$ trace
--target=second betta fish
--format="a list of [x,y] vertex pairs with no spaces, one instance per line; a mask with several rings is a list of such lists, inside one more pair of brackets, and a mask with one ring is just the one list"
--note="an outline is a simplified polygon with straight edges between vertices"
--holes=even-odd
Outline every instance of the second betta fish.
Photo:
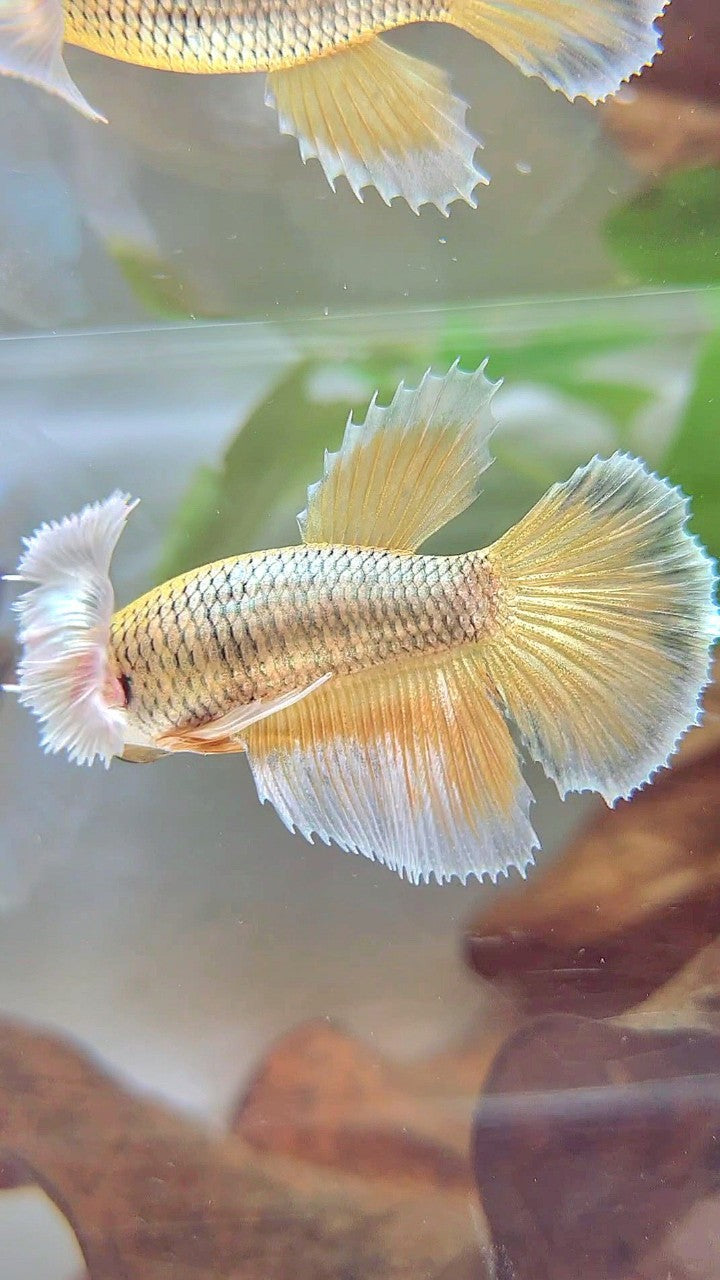
[[323,478],[309,490],[300,545],[227,558],[172,579],[115,613],[109,560],[133,504],[118,493],[61,522],[44,525],[28,540],[16,576],[30,588],[16,603],[22,652],[15,691],[41,721],[43,746],[84,764],[118,757],[147,762],[175,752],[246,753],[261,800],[270,800],[288,827],[380,861],[415,882],[497,874],[527,866],[538,843],[528,817],[532,798],[507,721],[513,721],[528,752],[563,792],[593,789],[611,803],[644,784],[668,760],[682,734],[695,722],[717,628],[713,563],[686,528],[687,499],[627,454],[594,460],[551,489],[521,521],[487,549],[454,556],[422,555],[417,548],[476,498],[490,455],[492,383],[454,367],[442,379],[428,374],[415,391],[400,387],[387,409],[372,403],[364,424],[349,422],[340,452],[327,456]]
[[458,197],[473,205],[475,187],[487,180],[473,162],[478,141],[465,127],[465,103],[452,94],[445,72],[401,52],[380,38],[380,33],[416,22],[450,23],[490,45],[527,75],[536,75],[568,97],[601,101],[653,59],[661,44],[655,22],[668,0],[188,0],[0,0],[0,73],[27,79],[62,97],[91,118],[99,119],[70,77],[61,54],[64,41],[130,63],[172,71],[204,73],[267,72],[267,102],[278,109],[281,130],[298,138],[302,159],[318,158],[330,183],[343,174],[358,197],[364,187],[374,186],[386,203],[401,195],[415,211],[430,202],[444,212]]

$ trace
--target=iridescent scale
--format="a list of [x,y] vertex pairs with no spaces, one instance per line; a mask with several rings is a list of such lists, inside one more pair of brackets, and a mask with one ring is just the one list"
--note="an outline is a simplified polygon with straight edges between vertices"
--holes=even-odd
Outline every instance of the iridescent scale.
[[231,708],[304,687],[325,674],[345,675],[393,659],[446,650],[478,639],[489,617],[489,575],[476,556],[446,557],[407,555],[374,548],[301,546],[275,551],[265,551],[216,563],[160,586],[114,616],[111,641],[114,666],[131,681],[130,712],[147,733],[158,734],[173,728],[197,725],[226,714]]
[[66,41],[138,65],[185,72],[274,70],[301,64],[340,48],[370,38],[373,34],[418,21],[438,20],[447,15],[447,5],[434,0],[317,0],[219,0],[215,3],[189,3],[185,0],[66,0]]

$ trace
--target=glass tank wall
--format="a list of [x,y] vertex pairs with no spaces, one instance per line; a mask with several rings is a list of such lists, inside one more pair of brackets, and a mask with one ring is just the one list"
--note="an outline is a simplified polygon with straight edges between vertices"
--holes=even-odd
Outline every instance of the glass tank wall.
[[[288,833],[269,805],[260,806],[245,758],[181,755],[151,765],[80,768],[40,750],[36,723],[10,692],[0,700],[0,1272],[3,1280],[281,1280],[281,1276],[392,1280],[718,1280],[718,1259],[720,755],[718,686],[709,685],[705,722],[689,734],[673,767],[614,811],[588,793],[562,801],[537,764],[526,767],[542,849],[525,879],[413,886],[379,865]],[[458,31],[425,25],[394,34],[391,42],[447,68],[485,145],[480,161],[493,178],[474,210],[455,203],[448,218],[330,187],[264,105],[262,76],[194,77],[144,70],[70,48],[71,74],[111,123],[95,126],[31,86],[0,77],[0,371],[2,415],[0,571],[13,573],[24,535],[118,489],[140,499],[112,563],[118,605],[174,574],[229,554],[297,542],[296,516],[351,413],[455,362],[499,380],[494,458],[478,502],[434,537],[426,550],[448,554],[489,545],[549,488],[595,456],[629,451],[690,497],[693,529],[714,557],[720,553],[720,90],[712,11],[673,0],[666,55],[621,104],[570,104]],[[9,684],[19,656],[11,581],[0,583],[0,663]]]

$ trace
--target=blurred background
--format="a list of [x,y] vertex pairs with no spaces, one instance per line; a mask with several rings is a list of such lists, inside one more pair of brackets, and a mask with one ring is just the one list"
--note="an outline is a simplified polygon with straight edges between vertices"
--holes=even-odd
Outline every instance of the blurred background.
[[[435,540],[437,550],[482,546],[518,518],[547,486],[593,455],[626,447],[683,486],[693,499],[694,527],[714,554],[720,552],[720,77],[711,7],[673,2],[670,53],[623,101],[599,109],[567,103],[458,31],[426,27],[399,32],[396,43],[447,68],[485,145],[482,162],[493,178],[475,212],[457,203],[446,221],[432,208],[415,217],[400,201],[390,210],[370,191],[361,206],[341,181],[334,196],[314,161],[305,166],[263,102],[263,77],[189,77],[142,70],[69,49],[70,72],[111,124],[93,126],[36,89],[0,80],[0,385],[2,412],[0,570],[13,570],[23,534],[119,487],[142,499],[114,560],[116,598],[124,603],[167,575],[220,555],[296,540],[295,515],[351,410],[360,419],[374,390],[386,401],[402,377],[411,385],[428,366],[473,368],[488,355],[490,377],[503,378],[494,464],[479,502]],[[454,1037],[492,1025],[495,992],[466,965],[462,941],[470,916],[504,889],[408,886],[375,865],[289,836],[272,810],[259,806],[244,760],[176,758],[152,767],[81,770],[40,753],[35,723],[5,694],[0,703],[0,1009],[11,1025],[40,1025],[70,1038],[110,1068],[125,1089],[158,1098],[218,1134],[275,1039],[308,1019],[337,1020],[378,1053],[406,1065],[436,1051]],[[1,1280],[76,1280],[85,1264],[67,1220],[10,1164],[0,1205]],[[537,770],[529,770],[547,868],[598,807],[587,796],[562,803]],[[0,584],[0,659],[6,679],[13,670],[12,584]]]

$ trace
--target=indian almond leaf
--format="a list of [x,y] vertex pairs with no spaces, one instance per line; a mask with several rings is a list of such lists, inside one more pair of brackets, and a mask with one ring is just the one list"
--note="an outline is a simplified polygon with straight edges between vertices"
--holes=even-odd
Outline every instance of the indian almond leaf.
[[708,285],[720,283],[720,168],[707,167],[671,173],[656,184],[642,191],[621,208],[612,213],[604,226],[608,244],[618,261],[632,279],[643,284],[660,285]]
[[[526,1023],[499,1049],[474,1118],[473,1161],[478,1188],[495,1246],[497,1280],[632,1280],[636,1278],[717,1274],[695,1268],[702,1231],[690,1234],[686,1226],[696,1209],[717,1194],[718,1127],[720,1123],[720,1076],[717,1072],[720,1037],[709,1032],[681,1026],[671,1030],[658,1029],[647,1018],[625,1019],[621,1025],[562,1015],[551,1015]],[[715,1198],[709,1235],[717,1232],[718,1204]]]
[[[181,505],[167,539],[157,574],[161,579],[186,570],[189,566],[273,544],[276,538],[296,540],[295,513],[305,505],[306,487],[321,475],[324,450],[338,448],[349,411],[361,417],[373,391],[377,389],[381,400],[390,398],[399,380],[398,365],[408,370],[407,354],[403,363],[396,352],[387,350],[356,360],[347,372],[361,375],[368,388],[355,406],[339,394],[319,399],[312,396],[311,378],[326,366],[316,359],[305,359],[293,366],[240,426],[219,467],[199,469]],[[408,382],[414,375],[410,364]]]
[[664,472],[692,498],[691,525],[713,557],[720,557],[720,324],[706,339],[698,360],[692,391],[682,420],[662,464]]
[[[468,1183],[445,1184],[431,1173],[441,1165],[430,1134],[424,1140],[433,1165],[423,1170],[411,1138],[397,1125],[393,1148],[404,1165],[409,1158],[414,1176],[404,1180],[397,1167],[376,1178],[373,1164],[360,1170],[353,1155],[329,1170],[311,1162],[322,1144],[318,1131],[311,1132],[309,1161],[301,1147],[298,1160],[257,1151],[239,1136],[212,1132],[160,1103],[137,1094],[105,1072],[89,1055],[60,1038],[4,1020],[0,1025],[0,1144],[8,1187],[36,1181],[70,1222],[92,1280],[267,1280],[338,1280],[339,1276],[362,1280],[393,1276],[393,1280],[451,1280],[482,1275],[476,1229],[468,1210]],[[330,1114],[344,1093],[341,1057],[330,1080],[323,1058],[314,1073],[318,1089],[328,1088]],[[465,1171],[472,1099],[465,1090],[466,1118],[462,1154],[448,1145],[449,1167]],[[412,1091],[402,1091],[403,1117],[414,1116]],[[326,1108],[310,1109],[302,1096],[311,1131]],[[432,1078],[420,1098],[433,1102]]]
[[279,1038],[270,1048],[237,1103],[230,1130],[256,1150],[299,1159],[371,1180],[402,1178],[406,1185],[432,1185],[467,1193],[472,1184],[468,1158],[469,1134],[478,1085],[488,1070],[497,1049],[511,1029],[500,1015],[474,1033],[429,1058],[397,1063],[337,1025],[321,1018],[297,1025]]
[[704,719],[683,740],[671,768],[660,771],[653,782],[613,809],[597,807],[558,857],[541,866],[532,880],[480,906],[466,933],[466,956],[472,968],[486,980],[499,980],[526,1011],[580,1013],[605,1019],[649,998],[720,932],[720,655],[715,661],[714,678],[703,695]]

